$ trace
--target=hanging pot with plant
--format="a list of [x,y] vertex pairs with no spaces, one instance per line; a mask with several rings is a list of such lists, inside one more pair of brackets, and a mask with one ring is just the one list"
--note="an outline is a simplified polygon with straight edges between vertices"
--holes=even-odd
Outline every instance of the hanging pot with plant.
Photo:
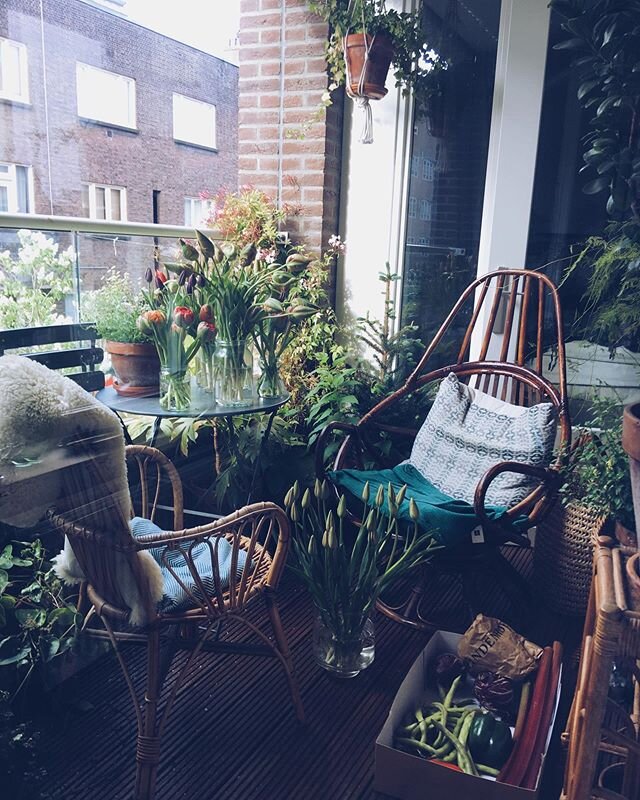
[[384,0],[309,0],[308,7],[330,25],[330,34],[326,52],[330,92],[345,84],[346,93],[364,110],[364,123],[360,140],[363,144],[372,142],[372,114],[369,101],[383,98],[388,92],[385,84],[390,65],[392,64],[396,87],[401,87],[404,95],[413,92],[415,104],[422,107],[435,88],[434,78],[444,66],[439,56],[426,41],[422,21],[422,1],[413,12],[401,12],[393,8],[387,8]]

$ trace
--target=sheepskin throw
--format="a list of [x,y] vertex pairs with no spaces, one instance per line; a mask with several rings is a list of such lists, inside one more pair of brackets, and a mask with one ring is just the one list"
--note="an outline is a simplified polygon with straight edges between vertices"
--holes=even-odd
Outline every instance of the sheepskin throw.
[[[113,531],[114,538],[129,535],[130,500],[127,481],[123,434],[119,420],[111,411],[73,381],[25,357],[7,355],[0,357],[0,461],[3,477],[0,495],[0,521],[21,527],[31,527],[52,507],[83,527],[97,531]],[[114,559],[120,597],[131,610],[130,621],[134,626],[146,623],[141,593],[132,573],[128,554],[117,552]],[[54,559],[56,572],[67,583],[76,583],[85,577],[71,546],[66,540],[64,550]],[[162,577],[158,565],[148,553],[137,553],[153,599],[157,602],[162,596]]]

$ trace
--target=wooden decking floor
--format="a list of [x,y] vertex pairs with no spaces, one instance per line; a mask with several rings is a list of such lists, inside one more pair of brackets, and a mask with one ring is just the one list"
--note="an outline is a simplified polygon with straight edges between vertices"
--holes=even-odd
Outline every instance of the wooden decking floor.
[[[285,581],[280,601],[283,623],[291,645],[307,716],[305,727],[296,722],[283,673],[275,661],[245,656],[203,654],[197,659],[179,695],[164,737],[156,800],[385,800],[373,791],[374,743],[405,673],[428,640],[428,634],[414,632],[380,615],[376,617],[376,659],[371,667],[352,680],[335,679],[314,664],[311,650],[312,610],[305,591]],[[83,711],[69,711],[57,720],[45,742],[50,800],[123,800],[131,797],[134,778],[136,733],[133,710],[115,658],[107,655],[67,682],[66,692]],[[145,660],[141,648],[126,652],[136,676],[140,677]],[[543,800],[558,796],[557,775],[552,775]],[[453,609],[460,598],[454,585],[446,597],[439,598]],[[265,620],[261,604],[256,604],[253,619]],[[458,630],[468,623],[460,613]],[[244,632],[230,630],[228,635],[244,637]],[[539,634],[547,641],[558,633]],[[172,670],[180,667],[182,656],[178,656]],[[530,567],[525,558],[523,571]]]

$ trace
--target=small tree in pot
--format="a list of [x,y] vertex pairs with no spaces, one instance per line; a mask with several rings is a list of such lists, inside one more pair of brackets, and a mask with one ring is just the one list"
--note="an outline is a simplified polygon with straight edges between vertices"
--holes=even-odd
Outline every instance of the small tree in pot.
[[125,396],[151,396],[158,393],[160,364],[155,346],[136,326],[136,321],[144,308],[141,296],[136,292],[128,275],[110,270],[104,278],[102,287],[86,296],[83,306],[83,318],[94,322],[99,335],[105,342],[105,347],[111,358],[112,365],[116,376],[112,385],[118,393]]

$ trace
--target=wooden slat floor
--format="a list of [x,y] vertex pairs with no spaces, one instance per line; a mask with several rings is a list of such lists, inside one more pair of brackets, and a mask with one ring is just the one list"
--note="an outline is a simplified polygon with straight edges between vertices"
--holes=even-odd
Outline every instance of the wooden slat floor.
[[[313,663],[311,650],[312,610],[305,591],[287,581],[281,593],[281,610],[299,678],[307,719],[305,727],[296,722],[283,673],[275,661],[244,656],[203,654],[196,660],[174,707],[163,742],[162,760],[158,777],[157,800],[364,800],[385,800],[373,790],[374,744],[400,682],[429,637],[376,615],[376,658],[372,666],[352,681],[333,678]],[[64,691],[75,699],[76,707],[91,704],[90,710],[71,712],[58,719],[43,743],[47,756],[49,799],[58,800],[121,800],[131,797],[134,775],[135,724],[132,707],[115,659],[107,655],[68,682]],[[144,662],[142,650],[132,649],[126,653],[139,677]],[[552,776],[544,800],[558,796],[557,775]],[[454,586],[446,600],[452,608],[460,599]],[[253,619],[266,619],[257,603],[252,612]],[[458,630],[466,628],[467,621],[460,612]],[[228,635],[245,637],[241,631],[229,630]],[[183,656],[178,656],[172,669],[179,668]],[[547,640],[557,634],[541,634]]]

